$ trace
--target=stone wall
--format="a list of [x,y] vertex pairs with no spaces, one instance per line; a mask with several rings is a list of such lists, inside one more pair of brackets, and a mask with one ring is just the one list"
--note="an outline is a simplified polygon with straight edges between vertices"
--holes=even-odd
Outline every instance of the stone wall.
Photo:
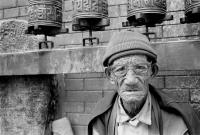
[[[107,94],[114,90],[114,86],[109,84],[105,77],[101,63],[104,52],[104,48],[109,40],[113,32],[129,28],[122,27],[122,22],[126,21],[127,13],[127,0],[108,0],[109,8],[109,15],[111,22],[109,27],[106,27],[105,31],[93,32],[94,35],[100,39],[100,44],[93,47],[82,47],[82,38],[88,37],[88,32],[76,32],[72,31],[72,0],[63,0],[63,24],[69,29],[69,33],[57,35],[56,37],[48,37],[48,39],[54,41],[55,45],[55,49],[51,50],[32,51],[37,49],[38,37],[29,37],[22,32],[20,36],[17,34],[13,42],[12,33],[10,39],[6,33],[6,29],[0,31],[0,64],[0,79],[1,85],[0,89],[1,109],[0,134],[12,135],[13,134],[28,134],[28,130],[32,125],[40,131],[39,135],[43,135],[44,127],[41,123],[46,120],[46,115],[42,115],[46,112],[45,103],[49,100],[45,95],[49,88],[48,75],[52,75],[59,96],[58,100],[59,102],[58,107],[57,118],[66,116],[70,119],[75,135],[86,135],[87,128],[86,127],[90,112],[98,100]],[[167,14],[175,16],[173,20],[165,22],[149,29],[149,31],[156,32],[156,36],[151,37],[152,44],[159,53],[159,63],[160,71],[158,75],[152,83],[158,88],[170,94],[179,102],[187,102],[192,105],[200,117],[200,56],[199,37],[200,23],[180,24],[180,18],[184,16],[184,0],[167,0]],[[23,22],[27,28],[27,14],[28,0],[0,0],[0,27],[5,26],[5,22],[11,24],[15,21]],[[145,28],[141,26],[137,28],[130,28],[144,33]],[[42,110],[29,116],[30,107],[34,113],[38,108],[40,106]],[[23,121],[19,123],[17,118],[15,122],[16,117],[21,118]],[[35,81],[37,86],[33,92]],[[10,33],[15,32],[20,33],[12,29]],[[11,118],[7,118],[13,111]],[[17,98],[22,101],[18,104]],[[77,49],[62,49],[65,48],[75,48]],[[30,130],[29,133],[34,133]],[[28,102],[31,104],[24,104]],[[30,119],[31,123],[28,123]]]

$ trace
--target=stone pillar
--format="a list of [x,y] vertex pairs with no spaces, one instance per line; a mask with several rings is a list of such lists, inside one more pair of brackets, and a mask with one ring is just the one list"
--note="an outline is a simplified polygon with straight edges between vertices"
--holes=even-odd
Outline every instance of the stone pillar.
[[51,84],[50,77],[46,75],[46,76],[39,75],[37,76],[1,76],[0,79],[0,135],[44,135],[47,123],[49,111],[48,109],[50,101],[51,101]]

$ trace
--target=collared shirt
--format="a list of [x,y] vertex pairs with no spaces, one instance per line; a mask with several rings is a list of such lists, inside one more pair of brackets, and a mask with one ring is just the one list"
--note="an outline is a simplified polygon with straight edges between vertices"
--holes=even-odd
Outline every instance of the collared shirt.
[[[156,119],[152,119],[152,116],[154,111],[152,109],[153,103],[151,99],[152,98],[150,93],[148,93],[147,99],[141,110],[134,118],[130,118],[126,113],[123,108],[119,99],[116,101],[116,112],[116,127],[115,131],[117,131],[115,135],[159,135],[159,130],[155,123],[156,123]],[[175,114],[169,113],[165,111],[162,111],[163,127],[163,135],[189,135],[188,132],[187,125],[186,127],[185,123],[181,117]],[[101,120],[99,120],[94,123],[93,124],[93,131],[92,135],[106,135],[105,130],[106,132],[104,125]],[[113,134],[108,134],[111,135]]]
[[116,122],[118,127],[117,128],[118,135],[148,135],[148,126],[152,124],[151,117],[151,97],[149,91],[147,97],[147,98],[141,110],[135,117],[131,118],[127,115],[124,109],[121,104],[120,98],[119,97],[118,104],[117,118]]

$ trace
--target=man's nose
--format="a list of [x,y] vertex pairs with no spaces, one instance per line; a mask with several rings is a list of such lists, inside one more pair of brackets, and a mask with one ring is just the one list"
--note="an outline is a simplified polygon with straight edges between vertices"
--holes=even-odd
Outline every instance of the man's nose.
[[134,71],[132,70],[128,70],[126,76],[125,82],[126,84],[131,85],[135,84],[139,81],[138,80]]

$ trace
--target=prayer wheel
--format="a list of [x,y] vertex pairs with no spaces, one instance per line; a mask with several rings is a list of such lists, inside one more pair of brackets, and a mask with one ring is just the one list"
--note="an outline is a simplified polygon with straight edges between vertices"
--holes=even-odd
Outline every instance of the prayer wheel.
[[36,34],[44,34],[49,36],[50,35],[55,35],[57,30],[61,29],[62,25],[62,0],[29,0],[28,15],[29,15],[28,22],[28,29],[30,34],[31,32],[31,31]]
[[200,1],[198,0],[185,0],[185,12],[186,16],[189,16],[198,15],[196,14],[200,15]]
[[158,23],[162,23],[162,22],[166,15],[166,0],[128,0],[128,6],[127,10],[128,14],[127,16],[128,16],[127,20],[131,23],[138,23],[142,25],[149,25]]
[[90,29],[95,30],[99,30],[109,25],[108,12],[108,4],[107,0],[73,0],[73,10],[74,12],[73,17],[72,28],[74,31],[81,30],[81,31]]

